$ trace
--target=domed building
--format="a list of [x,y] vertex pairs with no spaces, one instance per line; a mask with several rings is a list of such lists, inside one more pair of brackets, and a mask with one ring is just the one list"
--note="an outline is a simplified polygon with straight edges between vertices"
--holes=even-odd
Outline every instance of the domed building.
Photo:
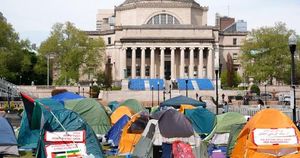
[[158,78],[166,80],[173,80],[187,78],[191,79],[196,78],[207,78],[211,80],[215,79],[214,69],[221,66],[223,70],[226,69],[227,54],[231,53],[233,60],[235,71],[241,71],[237,58],[240,53],[240,47],[247,34],[247,24],[243,21],[237,21],[236,23],[234,18],[216,16],[216,26],[208,26],[207,21],[207,17],[208,7],[202,6],[193,0],[128,0],[111,10],[99,10],[97,16],[97,31],[87,31],[88,35],[92,38],[102,37],[106,43],[106,55],[105,59],[113,64],[112,69],[113,80],[125,82],[129,79],[133,79],[137,78],[148,79]]

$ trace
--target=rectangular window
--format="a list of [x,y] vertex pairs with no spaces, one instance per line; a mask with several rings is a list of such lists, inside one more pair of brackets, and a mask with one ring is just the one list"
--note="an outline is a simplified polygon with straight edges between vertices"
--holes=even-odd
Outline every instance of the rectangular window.
[[146,66],[145,72],[145,76],[150,76],[150,66]]
[[111,43],[111,37],[108,37],[108,45],[112,44]]
[[237,45],[237,38],[233,38],[233,45]]

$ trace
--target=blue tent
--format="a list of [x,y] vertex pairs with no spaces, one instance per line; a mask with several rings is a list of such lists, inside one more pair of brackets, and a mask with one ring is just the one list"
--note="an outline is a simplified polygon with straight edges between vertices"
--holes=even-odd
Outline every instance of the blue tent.
[[190,109],[186,109],[184,114],[190,121],[191,122],[194,129],[198,134],[204,137],[205,137],[211,133],[215,126],[217,121],[216,116],[215,114],[204,108],[198,107],[200,108]]
[[114,109],[117,109],[119,107],[120,103],[116,101],[112,101],[108,103],[108,105],[112,112],[116,110]]
[[[40,125],[45,121],[51,116],[50,112],[47,110],[55,110],[64,109],[64,106],[56,100],[44,98],[45,99],[39,99],[35,101],[35,105],[33,111],[31,123],[31,126],[27,118],[27,114],[25,111],[23,114],[20,127],[18,138],[18,142],[22,149],[35,149],[37,146],[37,144],[40,132]],[[40,102],[41,103],[46,106],[40,106]],[[30,126],[32,127],[31,129]]]
[[108,132],[106,138],[107,136],[108,141],[112,141],[112,146],[118,146],[119,144],[120,139],[122,132],[123,128],[127,123],[130,119],[131,118],[126,115],[123,115],[112,127]]
[[0,118],[0,153],[0,158],[2,154],[3,155],[14,155],[18,156],[19,155],[18,153],[17,142],[13,128],[9,122],[5,118],[1,117]]
[[205,106],[206,104],[207,103],[197,101],[197,100],[190,98],[180,95],[180,96],[175,97],[167,100],[164,102],[160,103],[160,107],[171,106],[177,108],[178,108],[183,104],[192,105],[197,107],[200,106]]
[[50,98],[58,101],[63,104],[64,104],[64,101],[67,100],[77,99],[82,98],[86,98],[84,97],[79,95],[72,92],[63,92],[65,93],[61,93],[53,96]]

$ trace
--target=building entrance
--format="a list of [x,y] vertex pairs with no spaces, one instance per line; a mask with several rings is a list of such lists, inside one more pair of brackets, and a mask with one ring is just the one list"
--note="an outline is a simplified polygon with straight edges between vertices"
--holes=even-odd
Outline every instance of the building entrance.
[[165,67],[165,70],[164,68],[165,73],[163,74],[165,74],[165,78],[166,80],[170,80],[171,78],[171,61],[165,61],[165,65],[164,63]]

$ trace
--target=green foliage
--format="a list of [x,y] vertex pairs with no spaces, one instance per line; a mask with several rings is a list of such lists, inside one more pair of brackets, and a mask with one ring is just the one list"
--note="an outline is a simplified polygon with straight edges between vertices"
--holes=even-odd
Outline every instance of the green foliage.
[[252,93],[257,93],[255,94],[260,95],[260,88],[256,85],[255,84],[251,86],[250,89],[251,94]]
[[231,88],[235,88],[242,82],[242,78],[237,72],[233,72],[233,77],[231,78],[232,82],[232,86],[229,86],[228,83],[228,71],[226,70],[222,72],[221,75],[221,83],[224,90],[224,88],[226,89]]
[[[46,61],[45,56],[50,55],[54,57],[53,61],[53,65],[59,66],[60,71],[59,78],[57,84],[61,84],[65,81],[69,82],[71,78],[72,79],[78,81],[80,74],[79,70],[85,73],[89,72],[92,67],[96,69],[101,66],[101,58],[104,52],[105,44],[101,38],[97,39],[92,39],[87,36],[85,32],[81,31],[75,27],[72,23],[68,22],[64,24],[58,23],[53,26],[51,34],[47,40],[43,41],[40,47],[39,51],[41,56],[39,62],[40,65],[45,65]],[[40,67],[35,68],[41,71],[45,71]]]
[[111,90],[114,91],[118,91],[122,89],[121,87],[117,86],[112,86]]
[[101,88],[106,88],[104,89],[112,88],[111,85],[112,84],[111,77],[110,75],[106,75],[109,73],[101,72],[97,74],[97,84],[100,85]]
[[93,98],[97,98],[100,91],[100,87],[95,85],[91,87],[91,97]]
[[13,28],[12,25],[7,22],[4,17],[1,16],[0,19],[0,77],[4,77],[7,80],[16,84],[30,84],[32,80],[37,83],[41,82],[40,78],[44,77],[43,76],[35,73],[33,69],[34,65],[36,64],[37,58],[36,54],[33,49],[32,49],[28,40],[20,40],[18,35]]
[[256,81],[256,82],[260,82],[268,80],[275,78],[279,81],[287,82],[290,75],[291,63],[291,57],[288,45],[288,38],[294,31],[288,29],[284,23],[278,23],[273,27],[263,27],[259,29],[252,31],[242,47],[243,54],[241,57],[241,62],[243,67],[245,71],[245,75],[249,77],[253,77]]

